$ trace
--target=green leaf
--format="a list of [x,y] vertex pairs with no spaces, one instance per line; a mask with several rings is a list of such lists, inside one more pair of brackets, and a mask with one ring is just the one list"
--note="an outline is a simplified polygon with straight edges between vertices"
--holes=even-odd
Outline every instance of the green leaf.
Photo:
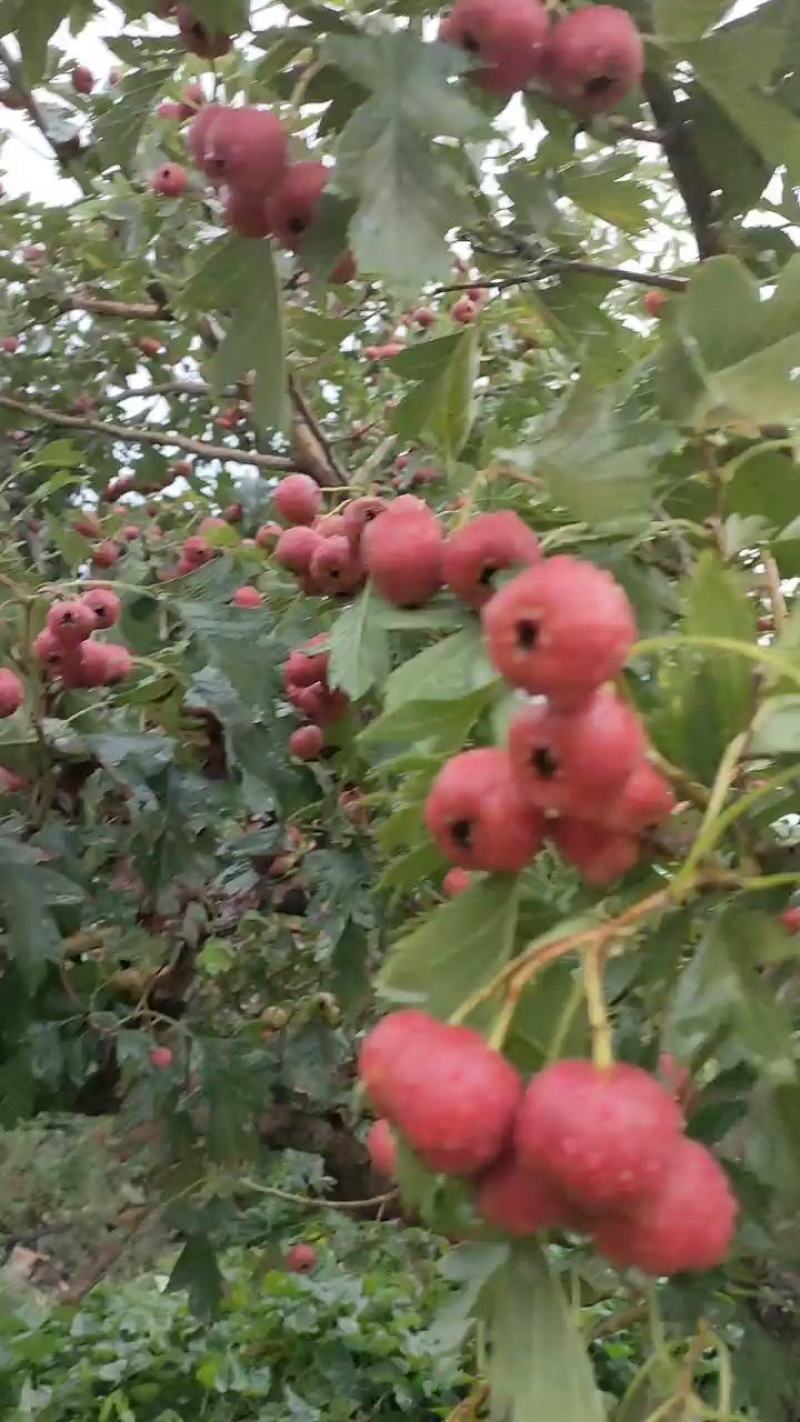
[[533,1242],[514,1245],[509,1259],[487,1286],[484,1308],[490,1336],[490,1379],[493,1401],[507,1409],[508,1422],[532,1422],[537,1419],[565,1422],[603,1422],[605,1411],[593,1375],[580,1329],[568,1310],[559,1280],[553,1273],[541,1245]]
[[472,727],[486,708],[491,698],[491,689],[485,688],[468,696],[453,700],[433,700],[406,702],[372,721],[360,734],[359,741],[369,755],[385,747],[406,751],[411,744],[419,751],[430,750],[442,754],[461,747]]
[[48,906],[48,897],[45,887],[46,879],[39,865],[37,852],[31,847],[5,834],[0,837],[0,910],[4,923],[8,951],[28,988],[32,991],[42,979],[47,961],[57,961],[60,956],[61,937]]
[[331,686],[344,690],[352,699],[358,700],[374,686],[381,687],[388,674],[390,665],[389,639],[380,619],[381,603],[369,582],[357,599],[339,616],[331,629],[329,677]]
[[35,4],[23,4],[17,17],[15,34],[20,47],[24,77],[30,88],[38,85],[44,77],[47,64],[47,53],[48,43],[63,18],[64,8],[63,0],[36,0]]
[[563,194],[582,209],[627,232],[639,233],[647,227],[649,220],[645,204],[650,196],[650,190],[641,183],[626,177],[628,169],[627,161],[615,159],[592,164],[586,163],[569,168],[560,178]]
[[513,955],[520,892],[518,876],[497,875],[476,884],[456,899],[437,908],[420,927],[394,945],[379,978],[379,990],[385,996],[406,1001],[421,1002],[434,1017],[446,1018],[468,997],[494,975]]
[[[127,75],[113,91],[114,99],[108,110],[99,117],[94,127],[93,147],[103,167],[118,165],[127,170],[135,154],[143,127],[153,111],[158,97],[174,73],[174,67],[168,64],[160,64],[153,67],[142,67]],[[38,8],[34,5],[25,8],[32,10]]]
[[656,32],[667,40],[682,40],[699,38],[713,25],[719,21],[730,7],[730,0],[654,0],[654,15]]
[[385,699],[386,710],[391,711],[407,702],[457,699],[495,683],[499,678],[484,653],[480,625],[475,622],[450,636],[428,647],[392,672],[386,684]]
[[223,1291],[223,1282],[216,1255],[206,1236],[194,1233],[186,1242],[173,1268],[167,1287],[172,1291],[188,1290],[190,1310],[199,1317],[209,1319],[218,1313]]
[[480,360],[478,329],[476,324],[458,335],[424,343],[391,359],[391,368],[402,374],[420,378],[420,382],[400,402],[394,415],[393,428],[403,439],[431,443],[446,461],[454,461],[467,441],[476,414],[475,386]]
[[[219,392],[251,371],[255,372],[252,403],[256,421],[260,428],[283,429],[288,419],[282,303],[274,262],[269,244],[265,242],[232,237],[226,242],[222,258],[228,268],[226,275],[226,304],[233,309],[224,338],[209,364],[209,376],[215,391]],[[221,258],[219,251],[212,259],[216,267]],[[220,292],[215,296],[215,304],[221,305]]]
[[387,113],[405,119],[421,132],[434,137],[446,135],[466,141],[492,138],[491,125],[479,109],[468,100],[462,88],[449,82],[467,67],[464,56],[450,46],[431,44],[406,31],[370,36],[348,37],[332,36],[323,44],[323,53],[365,89],[371,90],[386,107]]

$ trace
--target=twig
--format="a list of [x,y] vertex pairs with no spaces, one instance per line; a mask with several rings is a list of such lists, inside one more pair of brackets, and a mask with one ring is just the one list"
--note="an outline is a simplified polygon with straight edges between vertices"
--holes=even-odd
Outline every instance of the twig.
[[22,66],[13,57],[4,43],[0,40],[0,59],[7,72],[10,86],[16,91],[22,100],[25,111],[33,124],[42,135],[60,167],[65,174],[76,181],[85,193],[89,191],[89,185],[84,175],[71,170],[70,161],[75,155],[68,152],[68,146],[54,141],[47,129],[46,122],[33,93],[24,80]]
[[715,221],[712,185],[707,176],[695,145],[690,125],[668,82],[656,72],[648,72],[645,76],[643,89],[656,121],[662,133],[664,153],[682,198],[693,231],[700,260],[723,253],[725,247]]
[[357,1210],[373,1208],[389,1203],[396,1198],[398,1193],[396,1189],[367,1199],[352,1201],[338,1201],[304,1196],[272,1187],[263,1185],[256,1181],[246,1178],[241,1181],[242,1186],[273,1197],[309,1208],[321,1208],[337,1210]]
[[59,306],[62,312],[77,310],[93,314],[141,321],[173,319],[173,314],[168,307],[155,303],[140,302],[134,303],[76,294],[65,296],[59,300]]
[[489,1398],[490,1392],[488,1384],[481,1384],[466,1398],[461,1401],[448,1415],[446,1422],[469,1422],[476,1417],[478,1411],[485,1405]]
[[287,457],[244,451],[222,445],[218,446],[170,431],[126,426],[85,417],[73,416],[50,409],[37,403],[24,401],[8,396],[0,396],[1,406],[57,426],[90,432],[105,438],[127,442],[179,448],[205,459],[214,459],[248,465],[276,472],[285,472],[296,468],[296,461]]
[[327,437],[314,416],[294,375],[289,372],[288,381],[289,393],[296,410],[309,429],[322,450],[328,463],[332,484],[346,486],[347,476],[336,456]]
[[603,1319],[591,1330],[591,1341],[596,1341],[610,1337],[619,1332],[626,1331],[634,1325],[646,1320],[648,1312],[647,1304],[641,1303],[629,1307]]
[[780,635],[786,622],[787,614],[787,607],[781,584],[780,573],[774,556],[766,550],[762,550],[761,559],[764,567],[766,584],[772,612],[775,635]]
[[128,1227],[121,1237],[105,1245],[90,1261],[64,1296],[63,1302],[69,1305],[79,1304],[84,1298],[108,1272],[119,1259],[132,1239],[141,1227],[159,1208],[159,1204],[150,1203],[132,1210]]
[[509,287],[539,282],[550,274],[572,273],[600,277],[678,292],[684,292],[690,283],[687,278],[649,272],[634,268],[610,266],[586,260],[562,258],[548,255],[543,257],[536,270],[517,274],[439,286],[430,293],[431,297],[452,292],[464,292],[475,288],[502,290]]

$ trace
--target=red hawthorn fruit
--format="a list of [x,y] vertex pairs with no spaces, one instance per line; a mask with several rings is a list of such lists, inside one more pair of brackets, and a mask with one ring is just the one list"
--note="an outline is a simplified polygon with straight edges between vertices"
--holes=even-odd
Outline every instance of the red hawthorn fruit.
[[363,830],[367,828],[369,823],[369,814],[364,797],[359,789],[355,787],[344,788],[338,798],[338,803],[342,813],[347,820],[358,829]]
[[19,774],[5,767],[0,767],[0,794],[15,794],[26,788],[29,783],[26,777]]
[[655,319],[659,318],[666,303],[667,299],[664,291],[657,290],[651,290],[646,292],[643,299],[643,304],[646,311],[650,317]]
[[185,540],[182,551],[182,560],[194,569],[210,562],[214,555],[214,550],[205,538],[199,535],[192,535]]
[[95,81],[93,74],[86,66],[78,65],[72,70],[71,77],[71,83],[74,91],[79,94],[83,95],[87,95],[91,93],[94,87]]
[[263,596],[256,588],[249,586],[244,586],[239,588],[234,592],[232,600],[235,605],[241,608],[253,609],[263,606]]
[[338,690],[333,691],[322,683],[316,683],[309,687],[296,689],[295,695],[299,700],[299,707],[307,717],[320,727],[334,724],[346,714],[350,703],[346,694]]
[[436,321],[436,313],[431,309],[427,307],[418,307],[412,314],[412,321],[422,329],[425,330],[431,327]]
[[535,857],[543,842],[544,822],[541,814],[523,800],[506,751],[498,748],[481,748],[466,751],[447,761],[434,782],[425,804],[424,815],[426,826],[444,855],[453,863],[469,869],[479,869],[497,872],[517,872]]
[[263,196],[258,193],[251,193],[238,187],[228,187],[226,191],[224,202],[224,216],[227,226],[238,235],[245,238],[258,239],[268,236],[270,230],[265,216]]
[[653,1194],[678,1144],[684,1121],[674,1101],[653,1076],[635,1066],[619,1063],[602,1070],[585,1060],[567,1059],[545,1068],[529,1083],[517,1116],[515,1146],[521,1165],[543,1173],[568,1200],[587,1213],[626,1208]]
[[67,649],[57,640],[46,627],[37,636],[34,640],[33,647],[37,658],[47,674],[54,675],[61,671]]
[[317,682],[325,682],[329,660],[328,650],[311,652],[313,646],[326,639],[323,633],[319,638],[313,639],[306,648],[293,651],[283,669],[285,686],[294,685],[300,687],[308,687]]
[[622,788],[603,812],[602,821],[605,827],[630,834],[638,834],[657,826],[667,819],[675,809],[676,799],[669,783],[661,773],[644,758],[633,770]]
[[361,544],[362,553],[367,571],[379,593],[389,602],[397,606],[412,607],[424,604],[441,586],[443,531],[435,515],[420,501],[413,500],[420,507],[418,511],[397,500],[381,517],[374,520],[364,529]]
[[157,107],[156,112],[157,117],[163,120],[170,121],[180,121],[186,116],[184,112],[184,106],[179,102],[167,100],[162,100]]
[[128,493],[133,491],[136,486],[136,482],[133,475],[122,475],[110,481],[105,490],[104,495],[105,499],[111,503],[117,502],[121,498]]
[[590,808],[595,807],[602,813],[610,796],[619,792],[645,751],[645,739],[641,724],[635,712],[612,691],[601,688],[577,711],[562,712],[545,703],[533,703],[524,708],[511,723],[508,740],[509,758],[523,796],[540,809],[568,815],[589,815]]
[[221,32],[211,30],[195,17],[189,5],[179,3],[176,7],[176,16],[182,41],[188,50],[201,58],[214,59],[222,57],[228,53],[232,46],[232,38]]
[[141,529],[135,525],[130,524],[123,526],[119,535],[124,541],[129,543],[135,541],[141,537]]
[[562,857],[577,869],[586,883],[593,887],[604,887],[625,875],[639,863],[641,848],[639,839],[634,835],[608,829],[603,825],[585,820],[565,817],[548,822],[547,830]]
[[638,634],[634,617],[627,595],[610,574],[583,560],[560,554],[524,572],[500,589],[483,608],[482,615],[490,660],[509,682],[530,692],[547,695],[556,704],[567,709],[581,705],[601,684],[619,673]]
[[537,0],[459,0],[440,25],[439,38],[460,47],[473,58],[481,61],[481,67],[469,76],[487,91],[509,97],[517,91],[526,87],[539,71],[550,25],[547,9]]
[[166,163],[156,170],[151,179],[151,190],[158,195],[169,197],[179,197],[184,193],[188,185],[188,173],[182,165],[175,163]]
[[167,1069],[172,1065],[173,1059],[173,1052],[168,1046],[157,1046],[150,1050],[149,1057],[151,1064],[158,1069]]
[[533,531],[512,511],[500,511],[479,516],[450,535],[443,549],[443,581],[466,605],[477,609],[489,600],[494,592],[493,579],[498,572],[519,566],[533,565],[541,556],[538,539]]
[[2,349],[5,353],[12,354],[16,353],[19,347],[19,339],[14,335],[8,335],[2,339]]
[[695,1140],[683,1138],[675,1142],[660,1177],[658,1189],[634,1211],[617,1218],[603,1219],[597,1222],[593,1234],[597,1248],[619,1268],[636,1267],[653,1276],[705,1271],[717,1267],[726,1256],[734,1233],[738,1206],[725,1173],[707,1149]]
[[275,549],[275,558],[280,565],[299,575],[307,574],[314,554],[323,541],[320,535],[307,525],[297,525],[282,531]]
[[70,412],[74,415],[80,416],[92,414],[96,407],[96,403],[93,397],[88,394],[80,394],[74,400],[70,408]]
[[376,496],[362,496],[346,506],[342,515],[345,534],[354,545],[358,543],[366,526],[379,516],[386,512],[388,506],[384,500]]
[[[429,1169],[450,1174],[477,1175],[496,1159],[508,1141],[523,1088],[516,1070],[473,1029],[442,1024],[426,1014],[412,1011],[411,1031],[407,1023],[404,1037],[391,1018],[406,1017],[406,1012],[393,1014],[371,1032],[362,1047],[359,1070],[369,1093],[392,1124],[396,1124]],[[396,1050],[387,1057],[386,1042],[396,1042]]]
[[62,677],[65,687],[73,689],[91,689],[106,685],[109,671],[109,662],[106,645],[89,639],[73,649],[67,649],[62,669]]
[[0,669],[0,718],[6,718],[18,710],[24,699],[24,687],[20,679],[11,669]]
[[442,891],[447,898],[454,898],[467,891],[472,885],[472,877],[466,869],[457,866],[450,869],[444,876],[442,883]]
[[553,30],[543,56],[542,73],[548,89],[555,101],[584,114],[610,112],[625,96],[640,84],[644,68],[644,46],[636,24],[626,12],[614,6],[598,4],[573,12],[559,21]]
[[566,1224],[569,1210],[551,1183],[539,1173],[523,1167],[511,1154],[492,1165],[478,1183],[476,1202],[478,1212],[485,1221],[513,1237],[525,1237],[546,1229],[556,1228]]
[[186,478],[191,475],[193,466],[191,461],[186,460],[170,465],[167,470],[168,483],[178,478]]
[[335,284],[347,284],[355,279],[358,273],[356,261],[353,253],[348,250],[343,253],[329,274],[329,280]]
[[74,531],[86,538],[94,538],[99,536],[101,532],[101,526],[99,521],[94,514],[88,511],[83,511],[76,518],[73,524]]
[[200,166],[215,186],[227,186],[263,199],[281,183],[286,169],[288,140],[286,130],[278,117],[269,110],[247,106],[240,108],[221,108],[201,131],[203,148]]
[[270,230],[288,251],[296,252],[301,248],[304,235],[317,217],[323,192],[331,172],[321,162],[303,161],[289,166],[281,183],[268,199],[265,206],[266,218]]
[[323,501],[322,493],[317,483],[306,474],[293,474],[279,481],[273,496],[275,506],[281,517],[288,523],[294,525],[311,525],[319,515],[322,509]]
[[313,1246],[305,1243],[299,1243],[294,1245],[287,1251],[286,1260],[287,1267],[290,1272],[305,1274],[310,1272],[315,1267],[317,1260],[317,1253]]
[[224,518],[216,516],[208,516],[202,519],[198,527],[198,535],[204,538],[211,532],[226,528],[227,524]]
[[147,358],[154,358],[161,354],[163,350],[162,342],[154,337],[144,336],[139,339],[137,344],[140,352]]
[[348,594],[362,585],[364,580],[364,569],[357,552],[346,537],[336,535],[329,537],[323,536],[320,544],[313,554],[310,566],[310,573],[320,592],[331,596]]
[[46,623],[48,629],[57,642],[64,648],[74,648],[89,637],[97,625],[94,611],[81,599],[74,599],[54,604],[48,611]]
[[204,106],[193,120],[186,134],[186,144],[193,162],[203,170],[206,148],[206,139],[211,125],[220,114],[224,112],[224,106],[216,103],[211,103]]
[[269,522],[260,526],[256,532],[255,543],[258,548],[264,551],[272,551],[275,547],[283,532],[279,525]]
[[372,1124],[367,1137],[367,1147],[369,1152],[372,1168],[377,1175],[389,1181],[395,1179],[397,1150],[391,1127],[387,1119],[381,1118]]
[[182,111],[181,118],[186,119],[194,116],[205,104],[205,94],[201,83],[197,81],[186,85],[181,94],[180,106]]
[[471,324],[476,318],[478,314],[478,307],[470,301],[468,297],[464,295],[457,300],[450,310],[450,316],[452,320],[460,324]]
[[788,933],[793,934],[800,933],[800,905],[795,905],[788,908],[781,913],[779,921]]
[[229,505],[223,511],[223,524],[233,526],[242,522],[244,517],[244,509],[242,504],[237,502]]
[[299,759],[309,761],[318,759],[324,746],[324,738],[320,727],[315,724],[298,728],[290,735],[288,744],[290,753]]
[[103,648],[106,656],[106,672],[104,684],[109,685],[116,684],[128,679],[133,673],[135,666],[134,660],[129,650],[120,644],[112,643],[106,643]]
[[315,531],[319,533],[323,538],[330,538],[334,536],[346,536],[346,527],[343,515],[337,514],[328,514],[317,518],[313,526]]
[[410,487],[415,488],[422,487],[435,482],[441,478],[441,471],[433,466],[423,465],[416,469],[412,475],[410,483]]

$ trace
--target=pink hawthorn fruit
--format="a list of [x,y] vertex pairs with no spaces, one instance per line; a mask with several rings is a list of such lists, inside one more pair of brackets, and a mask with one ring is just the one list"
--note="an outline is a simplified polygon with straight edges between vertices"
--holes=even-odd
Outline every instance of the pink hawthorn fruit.
[[426,826],[442,852],[451,862],[464,868],[503,872],[517,872],[535,857],[543,842],[544,824],[541,814],[522,799],[507,753],[499,748],[478,748],[463,752],[447,761],[434,782],[423,810]]
[[5,718],[10,716],[18,710],[24,699],[24,686],[19,677],[11,670],[3,667],[0,671],[0,718]]

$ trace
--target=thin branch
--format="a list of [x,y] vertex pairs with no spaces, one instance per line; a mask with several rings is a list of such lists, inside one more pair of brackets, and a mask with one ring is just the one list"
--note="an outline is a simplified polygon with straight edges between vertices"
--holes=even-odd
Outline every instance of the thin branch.
[[77,182],[84,192],[89,192],[89,185],[84,175],[72,170],[70,162],[76,155],[69,152],[68,145],[57,143],[50,135],[44,117],[33,93],[24,80],[22,66],[11,54],[6,45],[0,40],[0,61],[6,69],[10,86],[15,90],[22,100],[24,108],[31,121],[44,138],[63,173]]
[[148,445],[178,448],[208,460],[214,459],[242,464],[277,472],[286,472],[296,468],[296,461],[288,457],[244,451],[222,445],[215,445],[170,431],[126,426],[85,417],[72,416],[32,402],[23,401],[10,396],[0,396],[0,406],[56,426],[94,433],[104,438]]
[[378,1207],[395,1199],[398,1193],[397,1189],[366,1199],[351,1201],[338,1201],[315,1197],[308,1197],[263,1185],[256,1181],[246,1178],[240,1182],[243,1186],[259,1193],[309,1208],[321,1208],[337,1210],[358,1210]]
[[715,219],[712,185],[706,173],[693,138],[691,123],[685,116],[683,106],[677,102],[670,84],[660,75],[649,71],[645,76],[643,89],[656,121],[662,132],[664,152],[686,209],[701,260],[724,252],[724,244]]
[[641,269],[611,266],[586,260],[562,258],[548,255],[543,257],[536,270],[518,274],[445,285],[435,288],[429,295],[436,296],[451,292],[464,292],[475,288],[501,290],[515,286],[539,282],[550,274],[573,273],[594,276],[682,293],[690,285],[687,278],[647,272]]
[[347,476],[331,446],[330,442],[314,416],[294,375],[289,372],[288,381],[290,396],[296,410],[311,432],[322,450],[328,464],[332,484],[347,486]]
[[59,307],[64,312],[76,310],[98,315],[141,321],[174,319],[171,311],[166,307],[154,302],[150,303],[144,302],[134,303],[91,297],[79,293],[59,299]]

